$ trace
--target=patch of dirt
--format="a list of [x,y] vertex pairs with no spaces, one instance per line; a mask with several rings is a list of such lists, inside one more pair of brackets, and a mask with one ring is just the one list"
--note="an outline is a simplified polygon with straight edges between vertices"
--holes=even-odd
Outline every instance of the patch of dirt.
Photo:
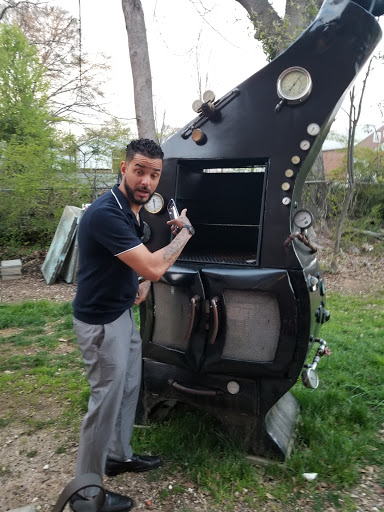
[[[363,246],[359,247],[351,246],[350,250],[343,252],[339,259],[337,271],[331,271],[332,247],[332,241],[323,235],[319,235],[315,244],[318,248],[317,255],[324,273],[327,290],[348,294],[371,294],[384,289],[384,257],[378,250],[375,254],[375,246]],[[72,301],[76,293],[76,284],[69,284],[59,278],[53,285],[47,285],[41,270],[41,266],[45,257],[45,251],[37,251],[22,261],[22,279],[7,281],[0,280],[0,303],[15,303],[27,300],[39,300],[43,299],[59,301]]]
[[[25,417],[25,427],[6,426],[0,429],[0,508],[2,512],[31,504],[38,510],[47,511],[51,509],[62,490],[73,478],[77,447],[78,433],[71,430],[59,431],[52,426],[33,432],[28,426],[27,417],[37,420],[55,419],[60,411],[60,404],[47,400],[43,403],[19,405],[11,402],[1,404],[2,409]],[[105,479],[105,488],[133,497],[137,509],[169,512],[212,512],[217,509],[211,504],[207,494],[197,489],[194,484],[185,480],[181,473],[176,477],[167,476],[166,464],[163,469],[147,474],[128,474]],[[384,289],[384,258],[371,252],[353,251],[344,253],[336,273],[325,272],[327,289],[335,292],[369,294]],[[0,303],[17,303],[26,300],[46,299],[60,301],[73,301],[77,286],[60,280],[51,286],[47,285],[40,269],[45,254],[38,253],[23,261],[22,278],[14,281],[0,281]],[[344,496],[355,503],[357,512],[369,512],[384,511],[384,491],[380,484],[379,468],[372,466],[360,469],[362,477],[359,484]],[[233,512],[281,511],[281,504],[271,496],[265,505],[257,502],[250,506],[244,500],[248,490],[236,495],[237,503]],[[308,483],[308,489],[291,509],[284,508],[284,512],[313,512],[313,507],[310,490],[312,484]],[[326,271],[329,266],[332,246],[329,240],[319,237],[317,244],[319,248],[318,257]],[[74,349],[63,340],[59,350],[64,352]],[[329,506],[327,512],[345,509],[341,500],[338,508]],[[180,485],[185,491],[176,493]],[[2,330],[2,335],[8,334]]]
[[43,299],[59,301],[59,302],[68,301],[72,301],[76,292],[76,285],[68,284],[63,281],[59,281],[49,286],[46,283],[44,277],[40,275],[32,276],[24,273],[21,279],[12,281],[1,281],[0,288],[0,302],[5,303],[15,303],[30,300],[34,301]]
[[[14,427],[10,430],[3,428],[0,432],[0,483],[1,487],[0,510],[3,512],[28,505],[35,505],[36,510],[50,511],[64,487],[72,480],[77,449],[76,443],[72,440],[76,434],[69,429],[65,431],[57,431],[49,428],[31,433],[28,428]],[[149,510],[167,512],[213,512],[220,509],[213,506],[207,494],[197,489],[194,484],[186,480],[181,473],[176,476],[168,476],[166,465],[162,468],[147,474],[130,473],[113,478],[104,477],[105,488],[132,497],[135,502],[135,510]],[[375,512],[384,510],[384,491],[379,482],[379,469],[375,465],[361,469],[362,475],[361,483],[348,493],[348,500],[354,500],[357,512]],[[282,510],[282,505],[268,492],[268,503],[259,502],[256,498],[251,506],[244,501],[248,492],[245,488],[242,493],[237,493],[237,504],[233,507],[233,512],[253,512],[258,511],[277,512]],[[313,503],[310,489],[313,488],[313,483],[308,483],[307,489],[302,491],[302,497],[291,507],[284,506],[284,512],[313,512]],[[328,505],[327,512],[338,512],[347,509],[342,507],[346,500],[340,499],[338,508]],[[328,486],[324,484],[324,492]],[[48,412],[47,417],[53,417]]]
[[53,285],[47,285],[44,277],[41,271],[41,266],[44,261],[45,255],[45,251],[37,251],[26,258],[22,260],[22,275],[20,279],[0,281],[0,303],[16,303],[28,300],[34,301],[43,299],[59,301],[59,302],[68,301],[72,301],[76,292],[76,284],[67,284],[64,280],[58,279]]
[[364,244],[359,247],[355,246],[351,246],[348,250],[342,251],[338,261],[337,270],[333,272],[331,269],[333,242],[324,236],[319,236],[317,241],[318,251],[318,258],[324,273],[327,290],[338,292],[344,294],[374,294],[384,289],[384,258],[383,253],[380,249],[383,243],[377,243],[376,246],[372,245]]
[[[46,511],[51,510],[63,488],[72,480],[77,447],[69,438],[68,433],[45,430],[30,434],[27,429],[19,428],[7,433],[3,432],[0,437],[1,455],[0,479],[2,491],[0,501],[0,510],[4,511],[29,504],[33,504],[39,509]],[[193,512],[200,512],[213,509],[208,509],[205,495],[196,491],[193,485],[180,478],[175,481],[168,478],[165,470],[158,470],[159,478],[149,483],[148,475],[131,473],[113,478],[105,477],[105,487],[112,491],[131,496],[134,500],[136,505],[135,509],[170,511],[182,510],[183,505],[187,507],[183,509]],[[160,500],[160,492],[168,492],[172,495],[172,489],[176,484],[186,486],[186,492],[181,495],[176,494],[164,503]]]

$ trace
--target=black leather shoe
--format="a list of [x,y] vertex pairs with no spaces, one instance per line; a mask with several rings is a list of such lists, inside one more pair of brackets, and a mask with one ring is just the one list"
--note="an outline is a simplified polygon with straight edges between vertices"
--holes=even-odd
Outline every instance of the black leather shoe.
[[[133,507],[134,503],[130,497],[121,495],[110,491],[105,491],[105,501],[102,507],[98,512],[124,512],[129,511]],[[76,502],[81,501],[88,501],[87,498],[77,494],[70,499],[70,508],[74,511],[76,511]]]
[[159,457],[153,456],[142,456],[133,454],[130,461],[125,462],[123,461],[119,461],[109,458],[108,458],[106,462],[105,473],[108,476],[115,476],[122,473],[127,472],[142,472],[154,469],[161,465],[161,461]]

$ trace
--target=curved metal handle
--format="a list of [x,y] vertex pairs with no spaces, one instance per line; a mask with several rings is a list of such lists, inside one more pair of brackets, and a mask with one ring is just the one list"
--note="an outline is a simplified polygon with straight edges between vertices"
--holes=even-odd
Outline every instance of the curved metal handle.
[[217,336],[219,323],[218,313],[218,309],[217,305],[218,301],[218,297],[213,297],[210,302],[211,308],[212,308],[213,318],[213,329],[211,337],[209,341],[210,344],[214,344],[215,341]]
[[97,495],[91,500],[79,500],[74,503],[73,508],[75,511],[78,509],[84,512],[97,512],[103,507],[105,500],[105,490],[103,487],[103,482],[98,474],[88,473],[77,476],[64,488],[52,510],[52,512],[62,512],[72,496],[89,487],[97,487],[99,490]]
[[168,381],[169,385],[170,385],[176,389],[177,389],[184,392],[195,395],[208,396],[215,396],[221,394],[223,394],[218,391],[212,390],[201,390],[187,387],[180,384],[176,381],[169,379]]
[[196,294],[195,296],[191,298],[190,304],[191,306],[191,310],[190,319],[186,335],[184,339],[184,341],[189,341],[190,339],[195,320],[195,316],[196,306],[199,301],[200,301],[200,297]]

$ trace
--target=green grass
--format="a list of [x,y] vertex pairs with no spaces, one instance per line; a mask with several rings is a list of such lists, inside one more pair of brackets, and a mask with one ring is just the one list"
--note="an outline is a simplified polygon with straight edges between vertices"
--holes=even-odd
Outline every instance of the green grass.
[[[313,511],[322,511],[332,507],[346,512],[357,510],[347,492],[359,481],[362,470],[368,466],[378,468],[378,485],[384,485],[384,438],[383,434],[384,408],[384,296],[343,296],[332,294],[327,298],[332,320],[323,327],[321,334],[332,351],[331,356],[322,358],[318,368],[321,386],[316,390],[307,390],[299,380],[292,390],[301,406],[294,447],[290,458],[283,464],[253,466],[248,462],[242,449],[226,435],[219,423],[207,415],[184,406],[176,407],[165,422],[152,424],[150,428],[136,429],[133,441],[134,451],[158,453],[167,461],[166,469],[147,474],[149,479],[162,479],[165,475],[177,478],[177,485],[164,484],[161,495],[165,501],[170,494],[186,493],[191,484],[207,493],[212,503],[229,510],[239,499],[258,509],[274,498],[284,510],[291,510],[303,499],[310,499]],[[18,424],[28,425],[30,431],[54,427],[71,433],[73,440],[77,440],[81,419],[86,410],[89,391],[72,327],[71,305],[43,301],[0,306],[0,399],[3,405],[0,412],[0,429],[10,429]],[[318,473],[316,480],[310,483],[303,478],[303,473]],[[46,417],[50,407],[56,407],[55,421]],[[58,453],[63,453],[67,447],[58,443]],[[314,356],[315,346],[308,360]],[[44,411],[39,417],[39,407]]]
[[332,353],[331,358],[323,358],[319,365],[320,387],[315,391],[309,391],[297,384],[293,390],[301,405],[302,413],[298,431],[299,437],[294,455],[288,464],[295,471],[319,472],[329,482],[340,486],[353,484],[357,478],[359,468],[366,464],[384,465],[384,447],[378,435],[384,416],[384,361],[384,302],[383,297],[344,297],[333,294],[328,302],[332,313],[332,321],[324,327],[322,335],[329,343]]

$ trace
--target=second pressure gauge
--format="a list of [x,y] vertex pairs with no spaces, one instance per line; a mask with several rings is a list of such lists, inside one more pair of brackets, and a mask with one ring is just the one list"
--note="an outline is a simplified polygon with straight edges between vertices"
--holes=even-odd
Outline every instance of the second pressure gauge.
[[300,66],[295,66],[285,69],[280,75],[277,81],[277,92],[279,97],[287,102],[292,104],[301,103],[309,97],[312,89],[312,80],[308,71]]
[[145,209],[150,213],[155,214],[159,213],[163,210],[164,206],[164,200],[162,196],[158,193],[155,192],[151,198],[149,202],[144,205]]
[[302,209],[296,212],[293,218],[293,223],[300,229],[306,229],[310,227],[313,223],[313,217],[311,213],[307,210]]
[[303,371],[302,374],[302,380],[306,388],[317,389],[319,385],[319,379],[316,372],[313,368],[309,368],[309,369]]
[[316,123],[310,123],[307,127],[307,132],[309,135],[316,136],[320,131],[320,126]]

